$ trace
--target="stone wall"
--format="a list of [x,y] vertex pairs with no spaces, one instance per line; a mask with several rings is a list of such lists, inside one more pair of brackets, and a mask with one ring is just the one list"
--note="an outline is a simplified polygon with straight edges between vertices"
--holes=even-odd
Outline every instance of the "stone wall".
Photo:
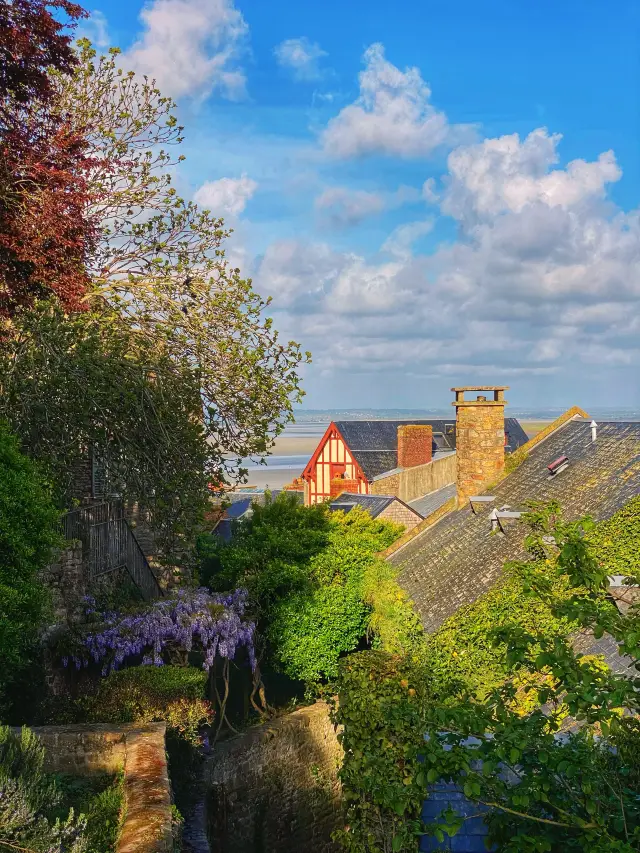
[[395,495],[405,501],[409,502],[439,489],[456,481],[456,456],[454,452],[445,456],[438,457],[427,464],[403,469],[388,476],[374,480],[371,486],[371,493],[381,495]]
[[126,815],[115,853],[171,853],[173,846],[171,806],[171,794],[165,750],[165,723],[157,723],[140,726],[80,725],[62,727],[56,726],[37,727],[33,729],[45,747],[46,768],[51,772],[62,772],[77,775],[90,775],[100,773],[113,773],[124,769],[124,786],[126,805]]
[[53,610],[56,622],[65,622],[71,620],[74,616],[83,596],[87,594],[87,568],[84,560],[82,543],[78,541],[73,541],[57,555],[56,561],[45,568],[40,574],[41,581],[51,592]]
[[273,720],[242,735],[218,744],[205,767],[205,783],[210,786],[207,808],[208,827],[212,853],[300,853],[305,850],[317,853],[336,853],[338,847],[331,842],[330,835],[341,823],[340,789],[337,774],[342,758],[342,751],[328,713],[328,706],[322,702]]
[[399,500],[393,502],[377,516],[380,519],[398,524],[404,525],[406,532],[412,529],[421,522],[421,518],[416,513]]

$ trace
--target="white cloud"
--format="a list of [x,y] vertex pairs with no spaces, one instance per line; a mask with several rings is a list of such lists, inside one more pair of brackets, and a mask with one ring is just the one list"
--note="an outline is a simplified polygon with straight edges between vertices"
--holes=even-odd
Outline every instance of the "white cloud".
[[254,194],[258,186],[257,182],[243,174],[239,179],[225,178],[214,181],[205,182],[194,194],[194,201],[202,208],[209,209],[215,217],[227,214],[237,216],[243,212],[247,203]]
[[468,220],[474,217],[491,217],[503,212],[520,212],[527,205],[537,203],[550,207],[570,208],[586,200],[603,197],[607,183],[618,181],[622,174],[611,151],[602,153],[596,162],[588,163],[583,160],[574,160],[564,169],[548,170],[558,162],[557,146],[562,137],[558,134],[549,135],[546,129],[542,128],[531,132],[523,141],[515,134],[485,140],[481,143],[455,149],[448,157],[449,176],[447,190],[442,206],[443,211],[461,220]]
[[386,240],[382,247],[382,251],[386,252],[400,258],[404,258],[409,259],[412,255],[412,249],[413,245],[420,237],[424,236],[432,231],[434,224],[432,220],[406,223],[397,227]]
[[373,192],[337,186],[327,188],[314,200],[314,207],[319,214],[323,223],[336,227],[355,226],[367,218],[378,214],[385,210],[392,210],[420,200],[420,191],[413,187],[402,185],[392,192]]
[[342,187],[332,187],[323,191],[315,200],[314,205],[317,210],[328,218],[333,225],[340,226],[357,224],[369,216],[380,213],[385,207],[385,200],[382,194],[358,190],[352,190]]
[[96,48],[103,50],[109,47],[110,43],[108,23],[106,16],[100,10],[94,10],[90,12],[90,17],[81,21],[76,31],[76,39],[85,38],[89,39]]
[[435,204],[439,202],[440,198],[437,193],[436,188],[436,182],[434,178],[428,178],[424,183],[422,189],[422,195],[425,201],[430,204]]
[[[414,241],[432,228],[432,221],[407,222],[395,229],[380,248],[392,258],[366,257],[307,244],[288,243],[288,253],[271,257],[270,276],[284,282],[295,335],[314,353],[314,364],[326,374],[345,367],[351,372],[386,372],[401,381],[408,371],[430,377],[451,377],[462,383],[467,375],[489,383],[498,376],[531,379],[593,372],[595,367],[610,370],[640,366],[640,212],[624,213],[605,200],[607,185],[621,176],[613,154],[606,152],[592,162],[577,159],[561,169],[558,158],[559,138],[539,129],[523,139],[513,136],[485,140],[481,145],[462,146],[452,152],[440,202],[443,212],[453,215],[461,225],[457,241],[442,244],[433,254],[415,254]],[[323,205],[337,199],[345,205],[359,196],[324,195]],[[384,193],[372,194],[378,198],[361,200],[378,208]],[[434,183],[426,183],[436,202]]]
[[364,54],[365,68],[359,75],[360,95],[356,101],[343,109],[329,123],[323,134],[322,140],[325,151],[333,157],[350,158],[373,154],[383,154],[402,157],[425,157],[454,137],[457,131],[449,125],[444,113],[437,111],[430,102],[431,91],[417,68],[408,68],[404,72],[385,59],[383,46],[378,43],[368,48]]
[[140,37],[126,53],[125,60],[132,69],[155,79],[161,92],[177,98],[184,96],[203,98],[218,90],[225,98],[236,99],[243,97],[245,92],[245,75],[236,62],[248,30],[244,18],[231,0],[153,0],[144,6],[140,14],[144,29]]
[[322,76],[319,64],[320,59],[328,54],[316,43],[311,41],[306,37],[287,39],[275,47],[274,53],[279,64],[292,72],[294,77],[299,80],[316,80]]
[[331,289],[344,263],[344,257],[324,244],[306,244],[293,240],[281,240],[270,245],[262,258],[256,277],[256,284],[263,296],[273,296],[275,310],[289,309],[306,311],[318,304]]

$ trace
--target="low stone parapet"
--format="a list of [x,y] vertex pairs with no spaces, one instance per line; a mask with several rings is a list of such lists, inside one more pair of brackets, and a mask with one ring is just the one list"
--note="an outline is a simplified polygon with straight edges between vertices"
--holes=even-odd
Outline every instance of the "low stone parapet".
[[171,853],[173,843],[172,836],[171,793],[165,749],[165,723],[153,723],[145,725],[82,725],[34,727],[33,731],[40,739],[45,749],[45,766],[49,771],[85,775],[123,771],[126,808],[126,815],[115,853]]

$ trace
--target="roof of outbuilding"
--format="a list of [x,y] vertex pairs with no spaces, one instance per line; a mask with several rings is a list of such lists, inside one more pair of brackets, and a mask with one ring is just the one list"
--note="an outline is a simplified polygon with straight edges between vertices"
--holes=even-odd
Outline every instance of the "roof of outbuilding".
[[426,518],[442,506],[449,500],[456,495],[456,484],[450,484],[435,491],[409,502],[409,506],[419,512],[422,517]]
[[394,496],[388,496],[357,494],[344,492],[330,503],[330,510],[337,510],[348,511],[355,505],[361,506],[364,509],[374,518],[387,508],[395,499]]
[[[455,450],[455,415],[449,420],[442,419],[422,420],[372,420],[338,421],[334,423],[366,476],[369,480],[395,470],[398,464],[397,449],[397,428],[404,425],[431,425],[433,432],[433,453]],[[512,452],[527,441],[527,435],[516,418],[505,418],[505,431],[507,435],[507,452]]]
[[400,503],[414,511],[417,516],[422,517],[417,509],[401,500],[396,496],[386,496],[370,494],[359,494],[344,492],[330,503],[331,510],[339,510],[348,511],[355,505],[359,505],[364,509],[374,518],[376,517],[394,502]]
[[[518,468],[490,491],[496,502],[481,507],[475,515],[468,506],[444,516],[441,521],[418,536],[389,559],[399,568],[399,581],[412,598],[427,631],[434,631],[463,605],[472,603],[492,586],[501,574],[504,563],[523,555],[523,527],[516,521],[506,523],[504,534],[492,535],[488,516],[491,509],[509,505],[512,510],[525,510],[527,501],[559,501],[568,520],[588,515],[597,520],[609,517],[640,491],[640,422],[601,422],[597,428],[597,439],[593,443],[589,421],[574,420],[568,422],[534,447]],[[551,478],[546,465],[563,455],[569,458],[568,468]]]

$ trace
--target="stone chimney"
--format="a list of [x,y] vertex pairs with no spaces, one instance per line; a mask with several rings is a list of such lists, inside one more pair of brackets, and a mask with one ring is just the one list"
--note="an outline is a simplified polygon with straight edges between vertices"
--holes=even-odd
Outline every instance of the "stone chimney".
[[330,501],[336,498],[341,494],[345,492],[352,493],[359,493],[359,483],[357,479],[348,479],[340,477],[335,477],[330,482]]
[[399,425],[397,432],[397,467],[408,468],[413,467],[431,462],[433,437],[431,425]]
[[[452,404],[456,409],[457,496],[459,507],[465,506],[470,496],[478,495],[502,473],[505,464],[504,451],[505,442],[504,421],[504,393],[509,386],[470,386],[451,388],[456,395],[456,399]],[[492,400],[483,394],[478,394],[475,400],[465,400],[465,392],[491,392]]]

